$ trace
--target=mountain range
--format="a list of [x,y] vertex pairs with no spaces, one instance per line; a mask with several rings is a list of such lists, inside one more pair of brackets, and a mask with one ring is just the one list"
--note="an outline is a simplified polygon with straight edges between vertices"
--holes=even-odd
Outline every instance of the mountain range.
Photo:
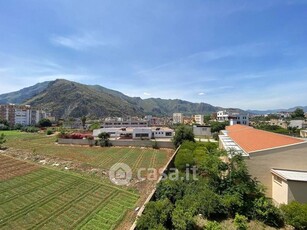
[[169,116],[176,112],[180,112],[186,115],[199,114],[209,114],[217,111],[223,108],[204,103],[194,103],[177,99],[172,100],[156,98],[142,99],[139,97],[130,97],[120,92],[97,85],[86,85],[62,79],[40,83],[30,87],[25,88],[15,92],[0,95],[0,104],[14,103],[15,104],[25,104],[44,109],[51,113],[57,118],[77,117],[86,116],[96,118],[110,116],[141,116],[145,115],[164,116]]
[[[0,104],[5,104],[9,103],[18,104],[25,104],[45,109],[47,111],[52,113],[56,118],[60,118],[88,116],[94,118],[113,116],[142,116],[146,115],[163,116],[171,116],[174,112],[179,112],[185,115],[200,114],[210,114],[219,110],[225,109],[237,112],[242,110],[235,108],[224,108],[204,103],[194,103],[178,99],[168,99],[154,98],[142,99],[139,97],[130,97],[120,92],[103,87],[99,85],[87,85],[62,79],[58,79],[53,81],[48,81],[10,93],[0,95]],[[260,111],[258,110],[248,110],[247,112],[254,114],[263,114],[282,111],[294,111],[296,107],[287,109]],[[307,111],[307,107],[297,106]]]

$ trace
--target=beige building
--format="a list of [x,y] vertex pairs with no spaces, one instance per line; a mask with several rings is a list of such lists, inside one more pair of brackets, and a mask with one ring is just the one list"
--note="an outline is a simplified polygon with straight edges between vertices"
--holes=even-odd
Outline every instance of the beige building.
[[173,124],[182,124],[183,122],[183,117],[182,113],[173,113]]
[[301,139],[256,129],[242,125],[226,126],[226,131],[222,132],[224,134],[220,136],[220,147],[226,150],[229,148],[235,148],[239,152],[241,151],[243,156],[246,156],[246,162],[250,175],[262,183],[266,189],[266,194],[269,198],[273,196],[272,187],[272,180],[271,169],[277,168],[285,170],[300,171],[307,171],[307,142]]
[[194,115],[194,119],[196,124],[201,125],[205,124],[204,123],[204,115]]
[[304,138],[307,138],[307,130],[301,130],[300,132],[300,136]]
[[271,125],[276,125],[285,129],[289,128],[288,127],[288,122],[285,121],[280,119],[271,119],[269,123]]
[[297,201],[301,203],[307,203],[307,171],[299,171],[279,169],[271,169],[272,179],[272,198],[274,202],[278,205],[284,204],[288,204],[292,201]]

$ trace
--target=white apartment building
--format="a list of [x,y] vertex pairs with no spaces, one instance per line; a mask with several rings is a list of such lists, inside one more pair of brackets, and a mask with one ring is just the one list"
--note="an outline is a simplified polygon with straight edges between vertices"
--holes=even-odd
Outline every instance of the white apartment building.
[[46,118],[49,114],[42,110],[38,109],[31,108],[31,106],[27,105],[18,105],[10,104],[8,105],[0,105],[0,118],[8,121],[10,125],[20,124],[25,126],[30,125],[34,125],[38,123],[41,119]]
[[182,113],[173,113],[173,124],[179,124],[183,123],[183,117]]
[[205,124],[204,123],[204,115],[194,115],[194,119],[196,124],[201,125]]
[[240,124],[245,125],[249,125],[249,114],[241,113],[230,113],[226,111],[218,111],[217,114],[217,121],[223,122],[225,121],[229,121],[230,123],[230,125]]

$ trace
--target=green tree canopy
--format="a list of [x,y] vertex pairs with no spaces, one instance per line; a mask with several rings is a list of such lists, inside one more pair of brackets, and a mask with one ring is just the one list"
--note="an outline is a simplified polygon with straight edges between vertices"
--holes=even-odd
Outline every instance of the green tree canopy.
[[291,117],[294,119],[305,119],[305,117],[304,110],[300,108],[298,108],[292,113]]
[[185,149],[181,149],[183,150],[179,150],[178,154],[176,155],[175,162],[175,167],[180,170],[185,170],[187,165],[192,166],[194,165],[193,152],[191,150]]
[[44,119],[46,118],[42,119],[41,119],[38,124],[40,128],[41,127],[51,127],[52,125],[51,121],[48,119]]
[[193,131],[191,127],[183,126],[185,125],[180,125],[175,131],[175,136],[173,138],[173,142],[176,148],[180,146],[184,141],[190,141],[195,142],[194,137]]
[[211,121],[210,123],[211,127],[211,131],[212,133],[219,132],[222,130],[224,130],[227,125],[229,125],[229,124],[228,120],[227,122],[225,122]]

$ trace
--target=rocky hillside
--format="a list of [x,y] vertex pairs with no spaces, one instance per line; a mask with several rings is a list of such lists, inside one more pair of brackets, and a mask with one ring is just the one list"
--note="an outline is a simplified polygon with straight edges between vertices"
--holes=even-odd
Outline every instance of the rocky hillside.
[[40,83],[34,86],[26,88],[16,92],[0,95],[0,104],[6,103],[27,104],[43,108],[53,113],[57,118],[74,117],[80,117],[84,115],[94,117],[117,116],[133,115],[138,116],[149,114],[157,116],[170,115],[175,112],[181,112],[187,115],[196,114],[198,113],[203,114],[214,112],[221,108],[204,103],[193,103],[186,101],[175,99],[177,100],[162,99],[158,98],[142,99],[138,97],[129,97],[117,91],[111,90],[98,85],[86,85],[70,81],[61,79],[53,81]]

